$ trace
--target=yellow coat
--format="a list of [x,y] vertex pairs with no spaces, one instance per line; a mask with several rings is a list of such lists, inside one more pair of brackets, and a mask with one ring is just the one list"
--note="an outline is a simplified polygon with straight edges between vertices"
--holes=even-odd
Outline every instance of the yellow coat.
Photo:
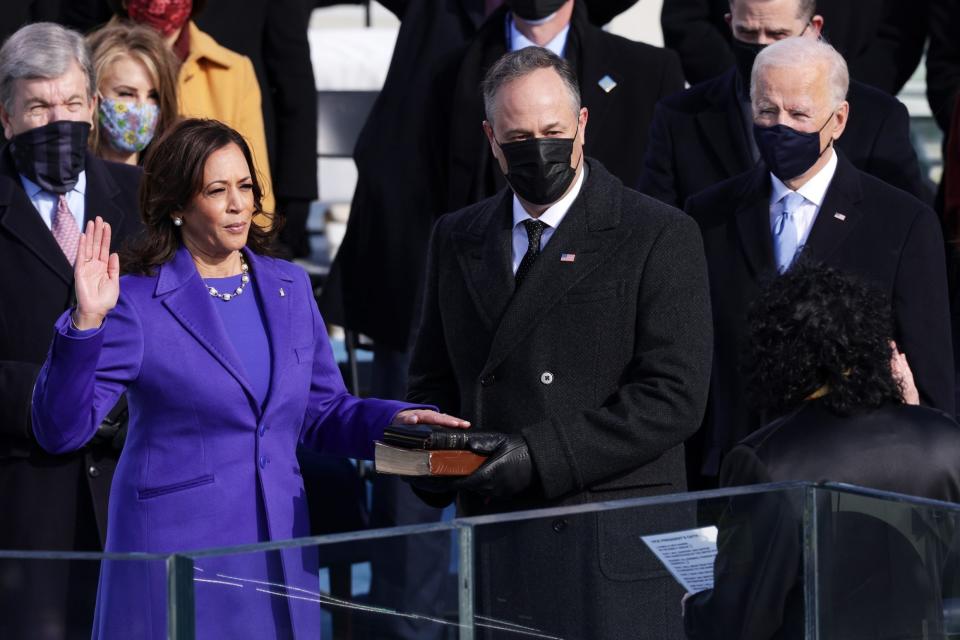
[[183,117],[202,117],[220,120],[236,130],[246,138],[253,154],[259,180],[264,192],[262,205],[266,212],[273,213],[275,203],[272,189],[262,111],[260,88],[250,59],[220,45],[210,36],[199,29],[194,22],[188,22],[190,51],[179,72],[179,90],[180,112]]

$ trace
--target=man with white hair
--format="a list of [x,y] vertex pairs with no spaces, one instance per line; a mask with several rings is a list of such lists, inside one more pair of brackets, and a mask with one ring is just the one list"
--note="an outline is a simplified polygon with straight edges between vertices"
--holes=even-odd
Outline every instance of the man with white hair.
[[[689,196],[754,167],[760,157],[752,135],[752,114],[750,102],[750,75],[755,58],[768,44],[790,37],[819,39],[828,25],[812,0],[723,0],[730,11],[725,15],[734,58],[724,73],[660,100],[652,120],[638,190],[673,206],[682,207]],[[853,116],[837,146],[854,166],[929,203],[934,194],[924,178],[910,136],[910,124],[908,110],[899,100],[883,91],[852,79],[847,97]]]
[[849,106],[845,99],[849,78],[845,61],[828,43],[804,38],[789,38],[767,46],[758,56],[752,71],[751,94],[754,133],[762,162],[752,170],[721,183],[689,199],[686,210],[701,226],[710,276],[715,338],[711,399],[701,435],[704,441],[701,473],[715,480],[723,454],[760,425],[761,416],[751,415],[746,406],[744,383],[739,373],[738,357],[744,334],[746,310],[756,296],[760,282],[788,269],[799,253],[874,281],[890,294],[893,304],[896,342],[912,368],[923,404],[954,414],[953,367],[942,236],[935,213],[917,199],[857,169],[834,147],[848,123]]
[[[113,424],[105,424],[91,444],[70,455],[56,456],[45,453],[34,440],[30,420],[31,390],[50,345],[55,320],[73,303],[73,266],[83,225],[98,216],[111,224],[115,247],[141,227],[137,195],[141,169],[102,161],[87,151],[87,139],[96,111],[96,80],[82,35],[52,23],[33,23],[12,34],[0,50],[0,124],[9,143],[0,150],[0,362],[0,549],[74,551],[100,551],[105,536],[108,491],[118,455]],[[96,563],[28,562],[0,561],[0,638],[89,636],[98,569]]]

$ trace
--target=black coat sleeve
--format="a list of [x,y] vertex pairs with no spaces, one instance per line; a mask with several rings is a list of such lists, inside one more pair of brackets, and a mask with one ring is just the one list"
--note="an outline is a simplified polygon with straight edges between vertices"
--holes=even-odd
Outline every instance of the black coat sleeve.
[[[786,621],[797,614],[796,607],[790,608],[790,601],[799,602],[796,596],[802,596],[798,583],[802,568],[800,490],[788,490],[733,496],[718,523],[718,552],[714,566],[714,588],[693,595],[686,603],[684,623],[688,639],[756,640],[779,637],[778,632]],[[750,447],[740,446],[733,449],[724,460],[721,476],[721,487],[761,484],[771,481],[768,469]]]
[[31,404],[33,388],[41,366],[35,363],[11,361],[0,361],[0,418],[0,439],[9,439],[24,443],[32,440],[31,419]]
[[[868,45],[858,52],[848,52],[848,63],[851,77],[881,89],[892,95],[897,95],[915,71],[923,55],[927,33],[927,0],[886,0],[883,4],[883,13],[875,33],[869,35],[867,39]],[[829,23],[824,27],[829,31]],[[861,18],[853,16],[855,20]]]
[[440,254],[444,247],[449,247],[449,240],[444,229],[445,218],[440,218],[434,226],[428,250],[426,279],[423,297],[422,316],[416,336],[411,358],[407,396],[408,401],[436,406],[452,415],[459,415],[460,410],[459,393],[454,372],[447,349],[440,312],[439,271]]
[[[869,166],[864,168],[867,172],[896,187],[908,192],[926,204],[932,204],[933,198],[932,190],[923,177],[917,155],[910,138],[910,125],[909,114],[905,106],[898,101],[893,101],[893,106],[885,116],[880,126],[870,155]],[[851,112],[851,117],[857,116]]]
[[728,28],[724,20],[728,5],[726,0],[664,0],[661,15],[661,23],[666,47],[679,53],[685,77],[691,85],[715,77],[731,67],[735,62],[729,43]]
[[955,413],[953,356],[943,243],[939,222],[932,210],[924,207],[916,216],[900,255],[893,295],[894,316],[898,346],[907,357],[923,404],[939,409],[950,415]]
[[656,108],[651,122],[647,146],[643,159],[643,167],[639,183],[636,187],[639,191],[671,206],[680,207],[683,203],[679,202],[675,184],[674,151],[669,119],[668,108],[660,102]]
[[302,0],[272,0],[267,4],[262,51],[268,86],[263,88],[264,100],[271,100],[274,105],[276,140],[272,170],[274,192],[278,200],[312,200],[317,197],[316,170],[317,108],[316,93],[306,26],[308,17],[302,12]]
[[960,27],[960,4],[954,0],[929,0],[929,45],[926,61],[926,86],[928,100],[933,114],[942,131],[949,132],[950,121],[957,95],[960,90]]

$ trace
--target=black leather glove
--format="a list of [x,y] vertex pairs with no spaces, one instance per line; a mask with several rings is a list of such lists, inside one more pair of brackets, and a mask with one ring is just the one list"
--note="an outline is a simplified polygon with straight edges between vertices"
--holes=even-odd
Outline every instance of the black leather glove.
[[417,477],[409,478],[411,485],[421,492],[433,494],[444,494],[455,491],[468,490],[484,495],[500,498],[508,498],[528,488],[533,480],[533,464],[526,441],[522,436],[501,433],[466,430],[458,433],[465,436],[466,444],[463,448],[478,454],[488,456],[488,460],[471,475],[464,477]]
[[469,490],[479,494],[501,498],[509,498],[529,487],[533,479],[533,465],[528,446],[522,435],[480,431],[468,434],[467,448],[474,453],[489,456],[488,460],[472,474],[456,482],[456,488],[460,490]]

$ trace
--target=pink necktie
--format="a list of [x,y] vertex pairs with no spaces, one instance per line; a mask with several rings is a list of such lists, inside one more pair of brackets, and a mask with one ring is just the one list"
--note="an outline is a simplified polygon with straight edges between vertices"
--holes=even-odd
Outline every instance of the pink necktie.
[[61,248],[70,264],[74,266],[79,243],[80,231],[75,219],[68,206],[65,195],[61,193],[59,197],[56,214],[52,227],[52,234]]

